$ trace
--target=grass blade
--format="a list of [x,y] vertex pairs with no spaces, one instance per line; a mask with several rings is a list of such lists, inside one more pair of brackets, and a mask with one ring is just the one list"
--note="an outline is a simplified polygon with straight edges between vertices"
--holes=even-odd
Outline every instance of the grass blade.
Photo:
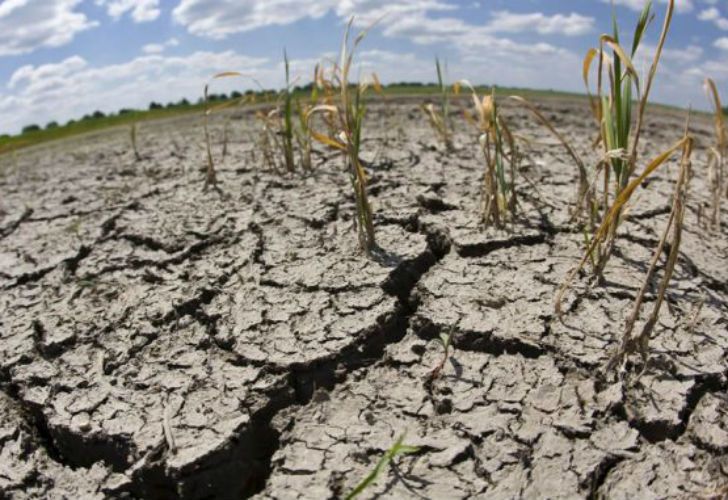
[[402,433],[396,441],[384,454],[367,476],[344,498],[347,500],[352,500],[362,493],[367,488],[376,481],[382,470],[386,468],[390,462],[398,456],[403,455],[417,453],[419,448],[403,444],[406,435]]

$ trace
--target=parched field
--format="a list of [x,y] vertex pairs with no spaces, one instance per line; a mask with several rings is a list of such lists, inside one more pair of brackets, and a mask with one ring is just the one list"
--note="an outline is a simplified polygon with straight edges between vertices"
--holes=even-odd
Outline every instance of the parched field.
[[[363,144],[379,249],[370,260],[358,251],[352,190],[340,156],[318,148],[313,175],[280,175],[266,169],[256,143],[259,127],[247,111],[231,114],[227,157],[220,158],[224,118],[211,122],[221,190],[203,192],[204,140],[199,117],[142,125],[137,134],[142,161],[136,161],[125,128],[0,157],[0,498],[341,498],[354,488],[400,436],[419,451],[396,459],[361,496],[365,498],[719,498],[728,485],[728,230],[709,232],[706,149],[713,141],[710,121],[697,116],[692,125],[697,144],[680,256],[651,345],[646,371],[621,381],[603,369],[617,345],[669,213],[677,159],[639,189],[620,228],[618,244],[600,285],[581,277],[567,297],[563,322],[553,313],[556,290],[584,253],[584,235],[569,218],[577,187],[577,169],[560,144],[517,108],[504,108],[516,132],[531,139],[518,184],[519,217],[504,230],[478,227],[478,208],[483,162],[476,136],[459,120],[454,153],[444,153],[415,101],[400,99],[371,104]],[[596,128],[584,100],[548,99],[538,105],[592,166],[597,159],[591,148]],[[676,111],[654,111],[641,141],[644,159],[657,154],[682,136],[685,117]],[[429,376],[444,356],[439,334],[452,334],[452,350],[439,378]],[[655,298],[657,283],[647,296],[647,307]]]

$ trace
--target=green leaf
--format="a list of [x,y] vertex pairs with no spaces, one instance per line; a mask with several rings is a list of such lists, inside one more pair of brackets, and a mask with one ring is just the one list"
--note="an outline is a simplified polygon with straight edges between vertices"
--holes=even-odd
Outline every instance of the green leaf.
[[616,149],[615,131],[612,111],[610,107],[608,98],[605,96],[602,97],[602,113],[604,122],[603,124],[607,146],[607,150],[611,150]]
[[345,497],[348,500],[354,499],[375,481],[381,472],[389,463],[393,459],[400,455],[411,454],[419,452],[419,448],[403,444],[405,434],[402,434],[392,446],[389,450],[387,450],[369,474]]
[[636,26],[633,40],[632,51],[631,53],[633,58],[638,49],[645,31],[651,20],[651,12],[652,0],[649,0],[645,5]]
[[452,335],[453,334],[449,334],[441,333],[439,337],[440,340],[443,346],[447,349],[449,346],[451,341]]

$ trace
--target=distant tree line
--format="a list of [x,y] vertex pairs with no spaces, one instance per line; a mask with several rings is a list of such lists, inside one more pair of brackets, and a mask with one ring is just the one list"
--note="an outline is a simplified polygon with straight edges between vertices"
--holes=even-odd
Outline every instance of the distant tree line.
[[[245,96],[261,96],[271,94],[271,90],[248,90],[243,93],[236,91],[231,92],[229,95],[225,93],[215,93],[207,95],[210,102],[218,102],[233,99],[239,99]],[[182,98],[180,101],[164,104],[153,101],[148,106],[148,110],[152,111],[166,109],[181,109],[189,107],[193,105],[188,99]],[[66,126],[84,122],[92,121],[115,116],[114,113],[105,114],[104,112],[98,110],[83,116],[77,120],[72,119],[67,122]],[[434,83],[410,82],[402,81],[404,82],[389,83],[386,88],[426,88],[438,85]],[[51,121],[45,127],[35,124],[26,125],[22,130],[22,134],[37,132],[44,129],[49,130],[55,129],[61,126],[55,121]],[[122,108],[115,114],[119,116],[143,112],[145,110],[126,108]],[[310,92],[313,87],[313,82],[303,85],[293,87],[293,92]],[[199,98],[194,105],[202,105],[204,102],[204,98]],[[728,115],[728,107],[724,109]]]
[[[194,105],[186,98],[182,98],[180,101],[164,104],[154,101],[149,104],[148,109],[149,111],[165,109],[181,109]],[[107,114],[98,110],[92,113],[84,115],[78,120],[72,119],[66,122],[66,126],[77,123],[98,120],[107,117],[114,117],[114,113]],[[220,93],[207,95],[210,101],[223,101],[231,99],[236,99],[256,92],[249,91],[244,94],[234,90],[231,94]],[[51,121],[44,127],[37,124],[33,124],[27,125],[22,128],[22,134],[36,132],[44,129],[49,130],[56,129],[61,125],[56,121]],[[120,116],[142,112],[144,110],[128,108],[122,108],[115,114]],[[203,104],[204,100],[201,98],[195,103],[199,105]]]

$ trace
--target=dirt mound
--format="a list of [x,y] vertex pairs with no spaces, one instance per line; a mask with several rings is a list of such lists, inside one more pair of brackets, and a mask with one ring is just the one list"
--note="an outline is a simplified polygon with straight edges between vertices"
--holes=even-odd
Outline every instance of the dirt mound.
[[[460,129],[454,154],[441,152],[414,102],[371,106],[365,148],[379,249],[370,260],[358,253],[351,191],[339,157],[318,153],[314,175],[282,177],[261,169],[249,116],[233,116],[228,156],[218,167],[222,193],[202,191],[203,144],[198,121],[189,119],[141,127],[138,138],[145,160],[136,162],[124,130],[2,158],[0,240],[0,496],[15,498],[63,497],[226,498],[327,498],[347,495],[402,433],[420,451],[397,460],[368,491],[386,498],[535,497],[627,498],[708,497],[728,485],[728,421],[725,398],[728,342],[728,231],[709,235],[699,220],[708,201],[704,152],[710,141],[710,123],[693,125],[699,141],[680,257],[652,343],[651,360],[643,376],[628,383],[615,380],[601,370],[615,348],[670,209],[671,171],[654,176],[629,211],[603,284],[591,286],[583,279],[567,298],[565,322],[555,320],[554,293],[583,252],[583,235],[568,221],[578,173],[560,146],[516,109],[507,110],[519,131],[533,139],[522,173],[532,182],[518,184],[519,218],[505,230],[478,228],[477,208],[482,164],[474,139]],[[552,100],[541,105],[579,151],[590,150],[585,103]],[[661,114],[647,127],[645,155],[657,153],[681,134],[682,116]],[[439,379],[428,376],[443,356],[440,333],[451,333],[453,350]],[[222,138],[222,122],[212,132]]]

